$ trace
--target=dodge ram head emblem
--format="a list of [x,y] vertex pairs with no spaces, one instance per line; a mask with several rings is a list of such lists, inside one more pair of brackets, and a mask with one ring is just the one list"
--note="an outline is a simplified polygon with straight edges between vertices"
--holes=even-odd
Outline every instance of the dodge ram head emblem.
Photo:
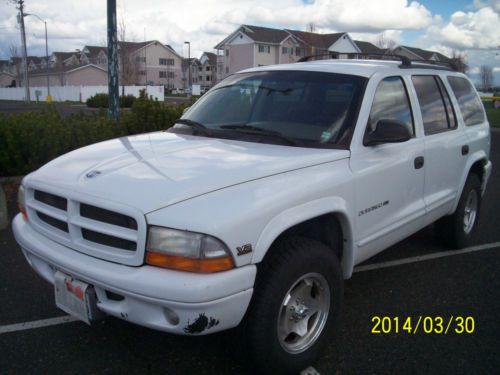
[[97,170],[93,170],[95,171],[92,171],[86,174],[86,177],[89,178],[93,178],[101,174],[101,172]]

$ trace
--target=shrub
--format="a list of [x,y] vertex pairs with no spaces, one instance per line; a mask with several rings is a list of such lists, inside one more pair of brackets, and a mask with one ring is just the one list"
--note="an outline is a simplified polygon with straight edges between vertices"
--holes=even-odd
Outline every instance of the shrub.
[[[108,94],[102,93],[98,93],[93,96],[89,97],[86,102],[87,106],[93,108],[108,108],[109,104],[108,98]],[[121,108],[129,108],[132,106],[136,99],[133,95],[119,96],[119,104]]]
[[102,112],[90,115],[86,114],[75,114],[62,119],[53,105],[48,105],[46,110],[38,112],[29,112],[18,114],[0,114],[0,177],[23,175],[33,171],[54,158],[72,150],[94,143],[117,137],[146,132],[167,129],[181,116],[185,105],[169,106],[149,98],[143,93],[140,98],[135,100],[130,111],[122,112],[119,125]]
[[109,104],[108,103],[108,94],[102,93],[98,93],[93,96],[89,97],[86,102],[87,106],[93,108],[108,108]]
[[123,108],[131,108],[136,99],[136,97],[132,95],[126,95],[124,96],[120,96],[119,100],[120,102],[120,107]]

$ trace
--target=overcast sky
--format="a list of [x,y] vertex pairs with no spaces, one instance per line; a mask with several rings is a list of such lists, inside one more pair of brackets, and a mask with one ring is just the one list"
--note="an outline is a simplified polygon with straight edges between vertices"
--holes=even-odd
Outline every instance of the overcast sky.
[[[118,19],[125,22],[127,39],[138,41],[154,39],[173,46],[181,55],[187,56],[187,48],[182,42],[191,41],[191,55],[199,57],[203,51],[213,51],[215,45],[242,24],[305,30],[308,23],[313,23],[317,32],[332,32],[347,31],[356,39],[375,41],[381,33],[400,44],[435,50],[448,54],[453,50],[466,52],[473,74],[481,64],[495,67],[496,83],[500,85],[500,0],[423,0],[417,1],[395,0],[205,0],[118,0]],[[49,51],[73,51],[86,45],[104,45],[106,40],[106,0],[25,0],[26,12],[35,14],[48,21]],[[0,0],[0,58],[8,58],[11,45],[20,45],[20,34],[16,20],[17,9],[11,0]],[[29,55],[45,55],[44,24],[34,17],[26,17],[26,34]]]

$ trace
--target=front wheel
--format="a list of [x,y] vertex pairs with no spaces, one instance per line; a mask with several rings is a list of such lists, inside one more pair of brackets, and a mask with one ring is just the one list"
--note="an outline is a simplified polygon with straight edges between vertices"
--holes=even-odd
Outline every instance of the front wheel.
[[259,268],[253,299],[249,310],[247,332],[248,344],[253,359],[260,372],[275,373],[297,373],[310,365],[317,360],[323,348],[332,334],[339,319],[343,294],[343,278],[338,260],[333,250],[317,241],[301,237],[290,237],[281,240],[276,244]]
[[436,233],[438,237],[443,243],[449,247],[458,249],[466,246],[470,243],[470,239],[478,221],[481,203],[481,185],[478,176],[471,173],[468,177],[462,192],[459,202],[455,211],[452,215],[444,217],[436,222]]

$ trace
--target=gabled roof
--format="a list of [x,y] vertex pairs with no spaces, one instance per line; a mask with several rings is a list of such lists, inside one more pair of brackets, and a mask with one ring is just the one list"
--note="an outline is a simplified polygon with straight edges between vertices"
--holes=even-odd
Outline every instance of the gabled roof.
[[278,44],[285,40],[289,35],[285,30],[249,25],[242,25],[239,30],[247,36],[256,42],[266,43],[273,44]]
[[[209,52],[204,52],[202,55],[202,56],[205,55],[207,56],[209,63],[209,65],[211,65],[215,66],[217,63],[217,58],[216,54]],[[201,58],[200,59],[201,61]]]
[[324,34],[320,34],[302,31],[294,30],[287,29],[286,31],[302,42],[312,47],[328,50],[327,49],[331,46],[337,41],[344,35],[347,33],[343,32],[339,33]]
[[381,49],[373,44],[369,42],[354,40],[354,42],[358,47],[361,51],[363,53],[368,53],[381,54],[385,52],[385,50]]
[[85,54],[89,59],[96,58],[101,51],[104,51],[104,53],[107,53],[107,47],[105,46],[84,46],[84,47],[81,52]]
[[57,60],[64,61],[70,58],[74,55],[75,55],[75,52],[53,52],[52,55],[56,57]]
[[422,49],[414,47],[406,46],[399,46],[393,50],[396,52],[403,48],[420,58],[426,60],[430,60],[434,55],[440,60],[438,61],[446,62],[450,62],[450,59],[444,55],[438,52],[427,50]]
[[[67,73],[78,70],[86,68],[95,68],[103,71],[107,71],[101,67],[98,66],[93,64],[79,64],[81,65],[66,66],[66,65],[59,67],[53,67],[49,68],[48,72],[49,76],[51,74],[56,74]],[[43,75],[47,75],[47,70],[44,68],[40,68],[29,72],[29,76]]]

